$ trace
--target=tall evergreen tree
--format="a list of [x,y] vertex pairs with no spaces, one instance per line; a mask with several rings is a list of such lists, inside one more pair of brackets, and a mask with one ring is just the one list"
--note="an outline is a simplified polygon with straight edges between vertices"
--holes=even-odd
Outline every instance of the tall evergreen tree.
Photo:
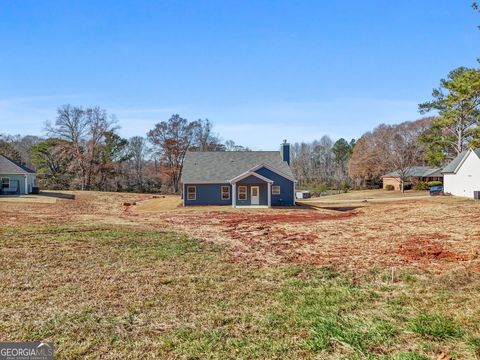
[[433,165],[440,165],[451,159],[469,147],[480,147],[480,70],[461,67],[450,72],[447,78],[441,80],[439,88],[433,90],[433,100],[419,105],[419,112],[426,113],[435,110],[439,113],[433,121],[429,130],[422,139],[427,145],[427,161]]

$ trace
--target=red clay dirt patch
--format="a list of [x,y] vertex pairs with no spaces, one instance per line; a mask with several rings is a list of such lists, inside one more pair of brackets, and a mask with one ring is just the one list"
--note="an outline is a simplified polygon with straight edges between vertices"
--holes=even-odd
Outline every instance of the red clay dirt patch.
[[445,246],[438,241],[444,239],[446,239],[445,235],[436,234],[440,236],[432,236],[432,238],[438,239],[433,241],[424,237],[413,237],[404,243],[399,245],[396,253],[405,257],[406,261],[434,260],[451,261],[464,261],[469,260],[467,256],[445,249]]
[[318,211],[305,211],[297,213],[264,214],[246,214],[230,213],[219,220],[226,225],[231,225],[243,223],[264,223],[268,224],[277,223],[304,223],[322,221],[347,219],[356,215],[356,213],[352,212],[335,213],[335,214],[316,212]]

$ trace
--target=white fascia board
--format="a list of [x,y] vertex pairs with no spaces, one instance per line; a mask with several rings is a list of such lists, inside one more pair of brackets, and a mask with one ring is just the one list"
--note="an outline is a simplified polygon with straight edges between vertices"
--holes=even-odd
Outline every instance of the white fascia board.
[[456,174],[468,157],[468,156],[474,151],[470,148],[467,152],[463,158],[457,166],[454,171],[455,175]]
[[256,166],[248,170],[249,171],[253,172],[263,167],[264,167],[270,170],[287,179],[292,181],[296,181],[296,179],[295,179],[290,176],[286,174],[267,164],[262,163],[262,164]]
[[252,171],[248,171],[230,180],[230,183],[237,183],[237,182],[250,176],[254,176],[265,182],[269,183],[273,183],[273,181],[272,180],[267,178]]

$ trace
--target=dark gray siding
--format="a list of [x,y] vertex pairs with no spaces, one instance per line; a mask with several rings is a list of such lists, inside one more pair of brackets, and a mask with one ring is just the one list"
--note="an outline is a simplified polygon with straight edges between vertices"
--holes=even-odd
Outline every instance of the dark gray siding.
[[[232,205],[232,200],[231,185],[227,183],[223,184],[183,184],[183,192],[185,200],[185,205]],[[187,186],[196,186],[196,200],[187,200]],[[229,186],[230,190],[230,200],[221,200],[221,186]]]

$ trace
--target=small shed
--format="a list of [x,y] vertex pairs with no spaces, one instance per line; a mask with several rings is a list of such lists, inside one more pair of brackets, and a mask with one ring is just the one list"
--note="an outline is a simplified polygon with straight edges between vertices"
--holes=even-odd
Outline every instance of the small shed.
[[311,195],[309,191],[305,190],[298,190],[300,191],[296,191],[296,198],[299,199],[307,199],[311,197]]

